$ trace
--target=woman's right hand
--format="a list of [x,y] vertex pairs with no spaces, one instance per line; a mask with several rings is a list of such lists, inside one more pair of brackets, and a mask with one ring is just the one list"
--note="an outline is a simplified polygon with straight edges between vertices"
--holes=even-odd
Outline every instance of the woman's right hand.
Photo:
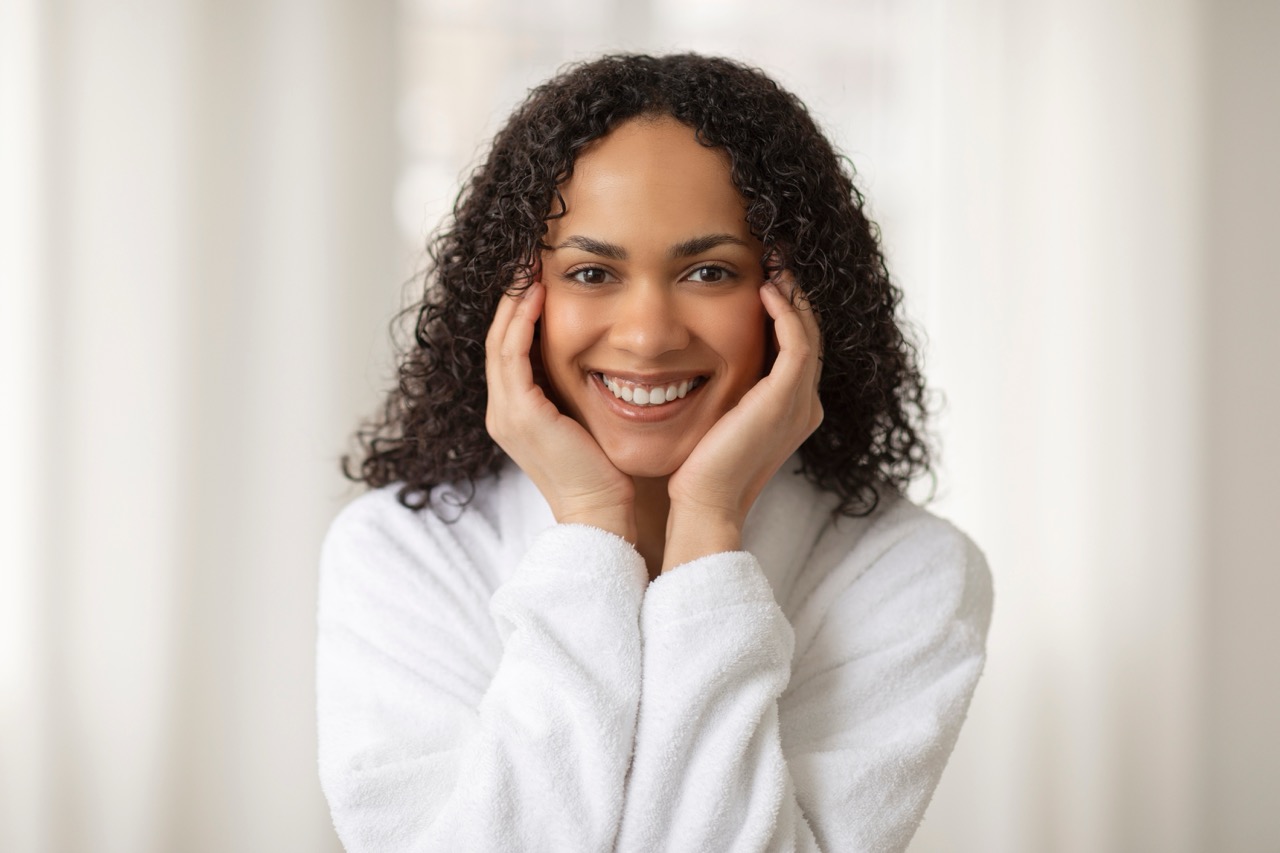
[[486,379],[488,390],[486,429],[494,440],[532,480],[546,498],[558,523],[581,523],[603,528],[635,543],[634,482],[615,467],[583,426],[561,413],[534,380],[530,353],[545,297],[545,286],[536,279],[523,292],[502,295],[486,340]]

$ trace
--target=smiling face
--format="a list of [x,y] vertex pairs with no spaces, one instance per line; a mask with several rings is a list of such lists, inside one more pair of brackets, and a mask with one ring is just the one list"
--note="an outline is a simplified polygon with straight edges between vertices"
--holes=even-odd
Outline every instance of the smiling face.
[[763,247],[746,226],[744,201],[732,183],[726,153],[699,145],[692,129],[670,118],[628,120],[577,157],[572,178],[560,187],[568,213],[550,221],[545,241],[552,248],[541,255],[541,277],[546,289],[541,338],[541,358],[557,405],[590,432],[616,467],[634,477],[663,477],[675,472],[706,432],[761,378],[765,359],[765,312],[760,299]]

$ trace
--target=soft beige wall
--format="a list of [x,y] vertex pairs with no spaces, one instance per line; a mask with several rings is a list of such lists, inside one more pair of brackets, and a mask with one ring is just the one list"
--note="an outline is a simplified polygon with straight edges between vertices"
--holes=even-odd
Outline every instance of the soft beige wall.
[[394,4],[258,0],[186,0],[193,5],[190,110],[188,305],[183,317],[188,358],[183,391],[184,443],[180,586],[174,607],[185,628],[176,632],[173,734],[168,742],[171,780],[160,849],[195,853],[234,850],[338,850],[315,775],[313,659],[315,574],[320,539],[335,508],[355,492],[343,488],[335,463],[356,415],[368,409],[384,378],[367,374],[398,296],[400,271],[390,202],[397,156],[392,137],[395,101]]
[[368,410],[384,377],[368,375],[398,300],[402,273],[391,204],[396,163],[394,3],[288,0],[0,0],[7,53],[2,69],[24,72],[0,90],[3,167],[4,224],[21,221],[21,258],[4,264],[4,314],[30,333],[5,346],[29,378],[19,385],[3,374],[5,451],[25,459],[3,497],[24,524],[19,560],[0,566],[5,623],[0,654],[0,850],[118,853],[338,849],[315,771],[314,627],[316,565],[321,538],[333,513],[350,494],[335,467],[356,413]]
[[924,195],[931,225],[927,376],[949,399],[941,421],[945,494],[934,508],[955,518],[987,552],[995,579],[995,604],[987,667],[958,746],[912,850],[924,853],[962,850],[989,853],[1189,853],[1198,849],[1199,667],[1202,574],[1200,320],[1201,41],[1197,0],[974,0],[950,7],[929,56],[937,56],[936,185]]
[[1280,598],[1280,557],[1276,539],[1280,524],[1280,238],[1280,3],[1263,0],[1205,0],[1206,38],[1209,56],[1207,259],[1202,304],[1208,327],[1208,488],[1201,500],[1209,523],[1205,564],[1209,641],[1206,646],[1208,715],[1204,801],[1208,816],[1204,850],[1219,853],[1257,853],[1280,850]]

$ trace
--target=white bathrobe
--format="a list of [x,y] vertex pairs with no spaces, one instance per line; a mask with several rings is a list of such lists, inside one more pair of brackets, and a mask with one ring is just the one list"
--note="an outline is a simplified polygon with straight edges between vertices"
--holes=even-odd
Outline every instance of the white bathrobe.
[[537,488],[513,465],[479,485],[474,501],[453,523],[399,506],[390,487],[360,496],[336,518],[324,545],[320,581],[318,660],[319,770],[336,829],[348,851],[674,853],[714,851],[895,851],[905,849],[923,814],[956,739],[983,665],[991,602],[990,574],[977,547],[952,525],[903,500],[890,500],[868,518],[832,520],[833,499],[794,473],[794,458],[768,485],[748,518],[743,551],[716,554],[685,564],[649,583],[642,557],[623,539],[587,525],[557,525]]

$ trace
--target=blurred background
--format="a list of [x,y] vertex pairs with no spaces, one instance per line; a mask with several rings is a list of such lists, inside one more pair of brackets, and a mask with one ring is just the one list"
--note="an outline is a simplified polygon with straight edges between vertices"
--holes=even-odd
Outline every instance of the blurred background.
[[1277,430],[1280,296],[1280,3],[1266,0],[624,0],[576,5],[563,0],[0,0],[0,439],[7,454],[0,483],[0,849],[7,851],[338,851],[315,775],[313,661],[316,554],[329,519],[356,491],[338,475],[337,459],[391,380],[388,322],[423,259],[422,246],[495,129],[524,92],[566,62],[617,49],[692,49],[736,56],[762,67],[802,97],[856,166],[922,343],[928,377],[947,400],[936,426],[944,456],[933,510],[958,522],[988,553],[998,593],[987,672],[913,852],[1280,851],[1280,582]]

